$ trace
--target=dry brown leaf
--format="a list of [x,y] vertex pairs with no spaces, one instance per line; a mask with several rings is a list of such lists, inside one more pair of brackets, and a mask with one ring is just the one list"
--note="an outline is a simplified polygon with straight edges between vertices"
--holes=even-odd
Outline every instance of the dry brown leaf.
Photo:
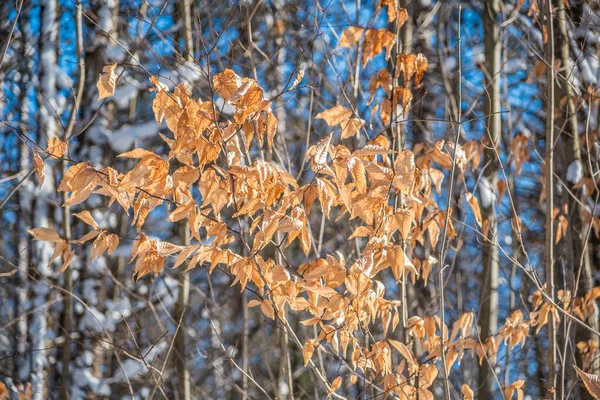
[[[371,95],[369,99],[368,104],[370,104],[374,98],[377,90],[380,86],[384,90],[386,94],[390,93],[392,86],[392,78],[390,73],[386,68],[382,68],[371,78],[369,86],[369,91]],[[374,113],[375,115],[375,110],[372,110],[371,119]],[[378,107],[378,105],[375,106]]]
[[555,244],[558,244],[562,238],[562,237],[566,237],[567,233],[568,226],[568,222],[567,218],[563,215],[558,216],[557,232],[556,230]]
[[54,261],[60,256],[64,256],[64,255],[68,250],[69,246],[67,242],[63,240],[60,240],[60,241],[56,243],[53,254],[52,255],[48,263],[48,266],[51,266]]
[[49,228],[39,227],[27,231],[33,236],[34,240],[53,242],[58,242],[62,240],[59,235],[55,230]]
[[300,239],[303,251],[307,257],[309,253],[310,253],[312,241],[311,236],[308,230],[308,226],[306,222],[305,222],[303,227],[300,232]]
[[516,171],[517,175],[521,173],[522,166],[528,161],[530,157],[529,142],[529,137],[524,134],[517,134],[513,139],[511,146],[511,150],[513,154],[515,163]]
[[468,384],[463,384],[461,387],[461,391],[463,395],[463,400],[474,400],[474,393],[473,391]]
[[353,26],[348,28],[343,31],[339,42],[338,47],[351,47],[358,43],[363,35],[364,30],[365,29]]
[[363,163],[356,157],[351,157],[348,161],[348,167],[354,180],[357,192],[363,194],[367,192],[366,170]]
[[531,83],[535,80],[536,81],[540,79],[540,77],[544,76],[547,66],[545,61],[540,60],[535,63],[534,67],[531,71],[527,79],[527,83]]
[[110,233],[112,234],[107,235],[106,239],[107,245],[107,253],[110,255],[114,253],[114,252],[117,248],[119,244],[120,238],[115,234]]
[[160,158],[159,156],[154,153],[143,148],[136,148],[136,149],[123,153],[120,154],[116,157],[123,158],[130,158],[139,159],[137,158],[143,159],[149,157]]
[[33,397],[33,393],[32,386],[30,382],[28,382],[24,389],[22,383],[17,386],[18,391],[17,396],[18,394],[18,400],[31,400]]
[[462,314],[456,322],[454,323],[451,335],[450,336],[450,341],[454,341],[460,330],[461,333],[460,338],[463,339],[470,334],[471,329],[474,318],[474,314],[472,312],[468,312]]
[[391,120],[392,112],[392,103],[387,97],[382,101],[381,106],[379,112],[382,122],[387,125]]
[[365,34],[363,49],[362,60],[363,65],[365,65],[374,57],[381,53],[384,47],[386,48],[386,60],[389,59],[393,46],[396,40],[396,34],[386,29],[368,29]]
[[590,374],[583,371],[576,366],[574,367],[577,373],[582,380],[586,388],[591,395],[596,399],[600,399],[600,378],[596,375]]
[[417,364],[417,361],[411,350],[403,343],[399,341],[391,339],[388,339],[388,341],[395,349],[399,351],[399,352],[409,364]]
[[171,102],[171,99],[167,93],[169,90],[167,86],[159,81],[157,77],[151,76],[149,79],[155,87],[149,90],[157,92],[157,94],[154,99],[152,105],[152,109],[156,119],[157,125],[161,125],[162,122],[165,116],[165,109],[167,108],[167,104]]
[[241,85],[231,96],[228,100],[229,102],[234,103],[235,103],[247,94],[250,89],[255,83],[256,82],[252,80],[248,80]]
[[467,201],[470,206],[473,213],[476,221],[480,228],[481,226],[482,228],[482,216],[478,200],[472,193],[466,193],[466,197]]
[[264,315],[273,320],[274,320],[274,309],[272,303],[268,299],[264,299],[260,305],[262,311]]
[[313,326],[317,324],[321,321],[321,319],[317,317],[313,317],[307,320],[300,321],[301,324],[305,326]]
[[304,360],[304,366],[307,366],[313,355],[316,347],[318,347],[318,342],[314,341],[316,340],[308,339],[310,340],[307,340],[303,347],[302,352]]
[[523,400],[524,396],[524,394],[522,388],[524,385],[524,380],[517,380],[507,387],[505,389],[505,400],[511,400],[516,391],[517,395],[518,400]]
[[396,87],[393,92],[393,101],[394,109],[400,107],[400,115],[394,116],[397,118],[404,118],[408,113],[410,109],[412,102],[413,96],[411,90],[407,88],[400,87]]
[[398,14],[398,5],[396,0],[381,0],[378,5],[376,9],[376,13],[380,9],[384,7],[387,7],[388,19],[388,23],[392,22],[397,18]]
[[95,238],[101,233],[104,231],[96,230],[92,230],[83,236],[79,239],[72,241],[75,243],[83,244],[84,243]]
[[227,69],[224,71],[214,76],[213,81],[214,86],[217,93],[222,96],[225,100],[229,100],[237,91],[241,84],[241,79],[233,70]]
[[426,71],[428,67],[428,61],[426,57],[426,56],[421,53],[419,53],[416,58],[416,70],[415,85],[419,86],[421,84],[423,76]]
[[536,318],[537,326],[536,334],[538,334],[542,327],[549,323],[550,316],[554,316],[555,321],[558,320],[557,312],[551,304],[545,303],[540,309],[539,313]]
[[43,184],[45,177],[45,169],[43,160],[37,152],[34,152],[34,164],[35,172],[37,176],[38,184],[41,187]]
[[350,137],[356,134],[364,124],[365,122],[364,120],[356,118],[353,118],[341,123],[341,135],[340,139],[342,140]]
[[399,78],[402,72],[403,76],[404,85],[408,85],[408,83],[413,76],[416,72],[417,67],[416,62],[416,55],[412,54],[403,53],[399,53],[396,57],[396,68],[395,77]]
[[332,382],[331,385],[330,394],[331,394],[338,390],[341,386],[342,382],[342,378],[341,376],[337,376]]
[[164,257],[181,251],[185,249],[185,246],[181,246],[173,244],[173,243],[161,241],[161,242],[156,243],[156,251],[158,255]]
[[288,216],[281,219],[277,228],[277,231],[287,233],[294,233],[298,232],[302,229],[303,221],[297,218],[293,218]]
[[[100,180],[99,176],[96,170],[88,166],[80,169],[76,168],[79,164],[71,167],[64,176],[58,191],[68,191],[72,191],[71,195],[65,202],[63,206],[79,204],[84,201],[92,194]],[[74,170],[74,174],[68,174],[72,169]]]
[[63,264],[60,269],[59,272],[59,273],[63,273],[68,267],[72,261],[74,256],[75,250],[72,250],[63,255]]
[[86,210],[78,213],[75,213],[72,215],[80,219],[87,224],[91,226],[95,229],[99,229],[98,225],[89,211]]
[[362,148],[363,149],[356,150],[353,154],[358,157],[369,156],[380,155],[384,155],[393,153],[394,151],[384,147],[376,145],[367,145]]
[[348,121],[352,115],[352,110],[346,108],[340,105],[334,107],[317,114],[315,118],[322,119],[330,126],[336,126]]
[[251,307],[255,307],[261,305],[263,301],[254,299],[250,301],[249,301],[247,306],[251,308]]
[[404,252],[401,246],[395,246],[389,250],[391,268],[393,274],[396,281],[402,281],[404,273],[404,269],[407,263],[407,257]]
[[305,68],[303,65],[302,67],[298,69],[297,75],[292,85],[289,90],[291,90],[297,87],[304,77],[305,73]]
[[358,226],[354,231],[350,237],[347,239],[350,240],[357,237],[362,237],[371,235],[373,232],[373,228],[365,226]]
[[113,96],[115,89],[117,77],[115,70],[117,66],[117,62],[103,67],[103,72],[100,76],[97,82],[98,94],[98,100],[108,97]]
[[47,152],[51,155],[58,158],[63,156],[65,153],[67,149],[67,143],[58,139],[58,138],[54,137],[50,137],[48,141],[48,145],[46,149]]
[[410,209],[406,209],[404,210],[398,210],[395,215],[396,221],[401,235],[403,240],[408,240],[408,238],[414,217],[414,212]]
[[184,249],[177,255],[176,259],[172,268],[176,268],[180,265],[197,249],[198,249],[199,245],[190,245],[192,246],[188,246]]
[[5,400],[9,398],[9,394],[7,389],[4,383],[0,382],[0,400]]
[[269,150],[272,150],[275,136],[277,128],[277,123],[278,123],[277,119],[273,113],[267,111],[266,116],[266,126],[267,142]]
[[506,192],[507,188],[507,185],[506,180],[502,179],[503,180],[499,180],[497,184],[497,191],[498,195],[497,196],[497,200],[496,205],[499,205],[503,196]]
[[408,21],[408,17],[409,18],[407,10],[404,8],[400,8],[397,13],[397,18],[396,16],[397,21],[396,22],[397,28],[399,28],[403,26],[406,21]]
[[404,150],[399,154],[398,154],[394,163],[394,174],[393,184],[395,188],[406,195],[410,195],[415,181],[415,161],[414,154],[409,150]]

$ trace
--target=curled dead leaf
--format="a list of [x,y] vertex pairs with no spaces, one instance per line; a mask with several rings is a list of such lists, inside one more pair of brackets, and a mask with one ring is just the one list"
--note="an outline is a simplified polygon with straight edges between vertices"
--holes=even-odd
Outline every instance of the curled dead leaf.
[[474,393],[473,391],[468,384],[463,384],[461,387],[461,391],[463,395],[463,400],[474,400]]
[[113,96],[115,89],[117,77],[115,70],[118,64],[116,63],[105,66],[104,65],[103,72],[100,76],[97,82],[98,94],[98,100],[108,97]]
[[34,151],[34,166],[35,172],[37,176],[38,184],[41,187],[43,184],[45,177],[44,163],[42,159],[38,153]]
[[475,217],[475,219],[480,228],[481,226],[482,228],[482,216],[478,200],[472,193],[466,193],[466,198],[469,205]]
[[590,394],[596,399],[600,399],[600,377],[583,371],[576,366],[574,366],[577,373],[583,382],[586,388]]
[[343,377],[339,376],[332,381],[331,385],[330,394],[335,392],[336,391],[341,387],[342,382],[342,378]]

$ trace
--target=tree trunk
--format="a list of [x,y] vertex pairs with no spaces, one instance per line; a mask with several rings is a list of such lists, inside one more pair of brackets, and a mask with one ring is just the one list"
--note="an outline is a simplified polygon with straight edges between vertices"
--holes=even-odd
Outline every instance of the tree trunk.
[[[70,380],[69,367],[71,360],[71,333],[73,329],[73,298],[70,294],[73,292],[72,269],[69,267],[64,274],[64,288],[67,294],[65,298],[65,303],[63,318],[63,327],[65,334],[65,339],[63,347],[62,363],[63,367],[61,381],[61,398],[66,399],[70,399]],[[72,107],[68,123],[65,129],[63,137],[63,142],[68,142],[74,128],[82,98],[85,80],[85,63],[83,57],[83,37],[81,0],[77,0],[75,6],[76,42],[76,54],[78,65],[77,84],[77,88],[72,101]],[[70,244],[71,239],[71,213],[69,205],[62,208],[63,230],[64,239]],[[66,175],[68,168],[68,162],[64,158],[61,163],[62,173],[62,177]],[[68,198],[68,192],[63,192],[62,200],[64,205]]]
[[[546,219],[545,256],[546,266],[545,270],[546,280],[546,289],[550,298],[554,301],[554,222],[553,218],[554,200],[554,159],[553,148],[554,144],[555,104],[555,85],[554,57],[555,52],[554,45],[554,30],[551,4],[546,3],[545,10],[548,38],[546,45],[546,53],[545,57],[547,66],[546,82],[547,100],[546,123],[545,193],[546,197],[546,208],[545,215]],[[556,399],[556,372],[557,354],[556,335],[557,325],[553,314],[549,312],[548,323],[548,361],[547,398]]]
[[[175,338],[175,345],[177,365],[177,372],[179,381],[178,388],[179,399],[184,400],[191,400],[190,373],[187,364],[187,348],[184,315],[189,304],[190,284],[189,272],[180,272],[177,277],[179,285],[178,297],[175,312],[175,320],[180,324],[178,332]],[[180,6],[182,18],[182,34],[184,41],[184,46],[183,55],[186,62],[193,62],[193,46],[191,16],[191,4],[190,0],[180,0]],[[183,245],[190,245],[190,236],[189,227],[187,221],[181,222],[181,237]]]
[[[40,7],[40,29],[39,42],[40,62],[39,69],[40,89],[37,97],[39,110],[38,131],[38,146],[45,148],[49,137],[58,137],[58,125],[55,114],[62,111],[59,105],[57,93],[56,74],[58,68],[58,53],[59,29],[58,4],[57,0],[42,0]],[[32,400],[48,399],[49,379],[48,368],[50,364],[47,339],[48,333],[48,311],[45,306],[49,297],[49,290],[45,279],[51,278],[53,271],[48,267],[50,257],[52,253],[52,245],[46,242],[35,241],[35,259],[33,263],[36,267],[35,273],[42,277],[32,287],[32,308],[41,307],[33,314],[31,322],[28,326],[32,349],[44,349],[31,354],[31,368]],[[34,206],[34,227],[52,227],[53,221],[51,210],[45,198],[53,198],[54,184],[54,177],[52,173],[48,173],[40,190]]]
[[[562,148],[564,156],[562,172],[562,179],[570,188],[577,198],[564,190],[564,203],[568,203],[568,231],[562,247],[567,252],[566,258],[568,265],[564,279],[564,289],[572,288],[573,295],[582,296],[590,292],[594,284],[590,256],[591,244],[586,245],[587,226],[583,221],[583,213],[587,211],[578,203],[586,203],[585,195],[582,189],[577,190],[571,189],[578,179],[589,175],[587,164],[582,157],[579,136],[579,127],[575,97],[574,85],[577,81],[573,78],[575,72],[570,57],[570,45],[568,24],[570,19],[563,1],[555,0],[557,28],[554,35],[555,47],[559,52],[561,63],[560,73],[557,77],[556,103],[567,107],[561,107],[560,120],[557,124],[565,129],[561,134],[562,141],[565,145]],[[575,343],[595,338],[589,332],[578,327],[574,327],[575,335],[569,335],[563,343],[563,357],[571,358],[569,340],[575,339]],[[574,370],[570,368],[562,378],[561,391],[564,399],[564,393],[576,377]],[[587,399],[592,398],[586,390],[581,390],[578,394],[578,398]],[[571,176],[578,165],[581,172],[581,177]],[[596,329],[598,325],[596,320],[589,320],[590,325]],[[597,359],[593,366],[600,367]]]
[[[485,128],[490,144],[486,149],[484,177],[488,181],[490,189],[496,191],[498,180],[498,157],[501,135],[501,117],[500,110],[501,106],[500,87],[501,55],[501,48],[499,20],[500,12],[500,0],[486,0],[483,17],[485,52],[485,86],[488,93],[485,97],[486,124]],[[496,333],[498,317],[498,298],[499,256],[497,246],[493,244],[497,235],[497,224],[494,201],[492,200],[489,205],[482,201],[482,215],[484,222],[488,224],[486,238],[483,242],[482,255],[482,272],[483,278],[482,293],[480,297],[481,307],[479,318],[479,324],[481,328],[480,337],[483,342],[492,335]],[[487,360],[483,360],[479,373],[479,398],[489,398],[493,396],[495,381],[492,371],[493,366],[489,364]]]
[[[19,355],[17,362],[15,375],[22,382],[28,381],[30,372],[30,356],[27,351],[28,343],[28,316],[27,318],[29,287],[29,267],[31,259],[31,237],[27,231],[32,228],[33,199],[31,194],[18,191],[19,218],[17,223],[18,239],[17,247],[18,255],[18,271],[16,277],[17,296],[16,307],[16,315],[19,319],[17,326],[18,335],[16,348]],[[23,11],[21,34],[23,39],[20,65],[22,77],[22,86],[19,100],[20,110],[20,127],[21,131],[29,133],[31,128],[29,124],[32,106],[30,88],[33,76],[31,59],[35,52],[28,26],[30,22],[30,13],[27,9]],[[20,148],[20,166],[19,171],[26,175],[32,166],[32,154],[26,142],[21,141]],[[32,180],[28,179],[23,186],[33,192],[34,186]]]

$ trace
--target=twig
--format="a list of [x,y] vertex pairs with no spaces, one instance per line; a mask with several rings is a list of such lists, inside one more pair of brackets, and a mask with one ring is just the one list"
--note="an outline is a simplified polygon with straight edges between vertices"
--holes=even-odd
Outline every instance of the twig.
[[441,323],[440,326],[440,339],[442,368],[444,379],[444,391],[446,400],[450,400],[449,372],[446,367],[446,354],[444,334],[445,316],[444,280],[443,275],[443,271],[445,267],[445,261],[447,248],[446,244],[447,238],[448,225],[450,221],[450,213],[453,190],[454,179],[456,170],[456,158],[461,126],[460,122],[462,117],[461,113],[462,93],[461,79],[462,75],[461,50],[461,15],[462,7],[459,3],[458,8],[458,29],[457,44],[458,58],[457,85],[458,97],[456,122],[457,120],[454,146],[453,150],[452,165],[447,196],[445,222],[442,236],[438,274],[439,286],[439,302]]
[[4,61],[4,59],[10,45],[14,31],[16,26],[23,7],[24,0],[19,0],[15,3],[17,4],[16,10],[17,12],[15,16],[14,20],[7,37],[6,38],[6,42],[0,54],[0,72]]

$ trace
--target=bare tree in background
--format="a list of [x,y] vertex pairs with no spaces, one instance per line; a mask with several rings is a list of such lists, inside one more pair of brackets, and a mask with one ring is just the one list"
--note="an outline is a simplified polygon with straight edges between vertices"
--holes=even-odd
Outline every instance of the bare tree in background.
[[[486,147],[484,163],[484,175],[480,184],[489,194],[497,191],[499,179],[498,172],[501,138],[501,88],[500,75],[502,66],[501,59],[500,16],[501,0],[487,0],[484,5],[482,21],[484,32],[485,58],[484,102],[485,106],[485,139]],[[486,237],[482,244],[482,264],[481,309],[479,313],[480,336],[482,340],[486,340],[496,333],[498,321],[499,305],[498,289],[499,285],[499,252],[494,243],[498,234],[498,223],[495,209],[496,203],[493,195],[489,200],[482,202],[482,215],[487,232]],[[492,398],[495,386],[494,367],[486,358],[479,372],[479,398]]]

